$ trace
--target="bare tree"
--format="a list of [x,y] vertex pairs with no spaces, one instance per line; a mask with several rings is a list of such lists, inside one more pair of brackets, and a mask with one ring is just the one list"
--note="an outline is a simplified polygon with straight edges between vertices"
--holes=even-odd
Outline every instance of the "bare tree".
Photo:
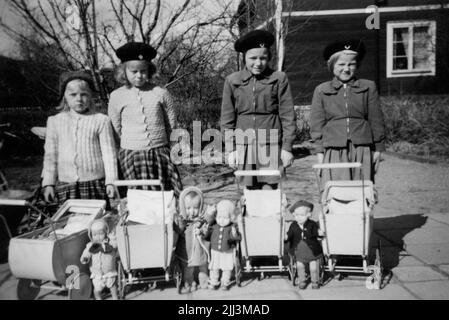
[[[157,0],[128,1],[120,0],[110,0],[102,3],[101,11],[104,16],[99,20],[95,0],[48,1],[38,0],[29,1],[21,0],[5,0],[14,13],[28,25],[29,29],[19,29],[0,20],[0,25],[12,36],[23,41],[37,40],[56,49],[62,58],[62,64],[69,70],[85,67],[90,69],[100,91],[102,100],[107,102],[107,90],[103,84],[100,69],[108,63],[115,64],[115,51],[118,45],[131,41],[142,41],[150,44],[158,50],[159,54],[157,63],[165,81],[171,85],[197,71],[204,61],[212,59],[225,47],[229,45],[229,37],[226,33],[229,29],[229,21],[232,16],[232,9],[233,0],[221,1],[216,0],[215,10],[203,18],[198,18],[198,11],[203,9],[210,0],[184,0],[179,5],[167,8],[168,3]],[[75,9],[78,26],[72,26],[67,21],[67,8]],[[29,38],[31,30],[35,38]],[[171,58],[177,56],[176,60]]]

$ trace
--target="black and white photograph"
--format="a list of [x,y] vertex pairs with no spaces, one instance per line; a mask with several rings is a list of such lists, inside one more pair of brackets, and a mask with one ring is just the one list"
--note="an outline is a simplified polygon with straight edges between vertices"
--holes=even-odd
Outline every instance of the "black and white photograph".
[[0,0],[0,300],[170,300],[168,315],[180,318],[274,317],[280,308],[272,301],[319,300],[449,300],[449,0]]

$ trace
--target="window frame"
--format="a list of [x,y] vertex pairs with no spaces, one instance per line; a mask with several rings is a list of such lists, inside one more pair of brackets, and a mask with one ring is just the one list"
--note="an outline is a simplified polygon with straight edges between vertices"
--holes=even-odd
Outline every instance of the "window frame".
[[[393,30],[396,28],[409,28],[409,37],[409,43],[413,43],[413,36],[413,32],[410,32],[413,28],[423,26],[429,26],[432,39],[430,40],[436,45],[436,20],[415,20],[413,21],[387,22],[387,57],[387,78],[404,77],[429,76],[435,76],[436,72],[435,64],[436,58],[436,49],[435,49],[431,58],[431,64],[429,69],[417,69],[397,70],[393,70],[393,44],[394,34]],[[413,59],[413,46],[409,44],[408,53],[408,58],[411,53]]]

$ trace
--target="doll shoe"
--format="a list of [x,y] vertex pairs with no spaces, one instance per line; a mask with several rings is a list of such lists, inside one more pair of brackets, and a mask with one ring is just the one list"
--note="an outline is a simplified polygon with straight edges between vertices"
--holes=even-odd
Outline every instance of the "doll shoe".
[[183,289],[182,288],[182,293],[186,293],[187,294],[192,292],[192,286],[190,285],[185,285]]
[[217,290],[218,289],[218,285],[212,284],[211,283],[208,285],[208,289],[213,290]]
[[229,284],[223,285],[225,284],[221,285],[221,287],[220,287],[222,291],[229,291],[230,287],[230,285]]
[[314,289],[319,289],[320,288],[320,284],[318,283],[312,283],[311,288]]
[[303,281],[299,283],[298,286],[300,290],[303,290],[307,288],[308,283],[305,281]]

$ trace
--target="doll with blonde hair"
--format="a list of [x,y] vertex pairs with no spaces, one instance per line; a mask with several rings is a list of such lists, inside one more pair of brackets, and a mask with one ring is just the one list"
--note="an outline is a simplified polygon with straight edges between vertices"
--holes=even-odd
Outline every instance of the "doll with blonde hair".
[[[236,207],[232,201],[228,200],[221,200],[216,207],[216,224],[210,227],[204,237],[211,242],[211,260],[209,264],[210,275],[209,288],[212,289],[217,289],[221,283],[222,290],[229,290],[231,282],[231,275],[234,268],[235,250],[236,243],[241,240],[241,237],[236,224],[234,223]],[[220,282],[220,271],[222,271],[221,280]]]

